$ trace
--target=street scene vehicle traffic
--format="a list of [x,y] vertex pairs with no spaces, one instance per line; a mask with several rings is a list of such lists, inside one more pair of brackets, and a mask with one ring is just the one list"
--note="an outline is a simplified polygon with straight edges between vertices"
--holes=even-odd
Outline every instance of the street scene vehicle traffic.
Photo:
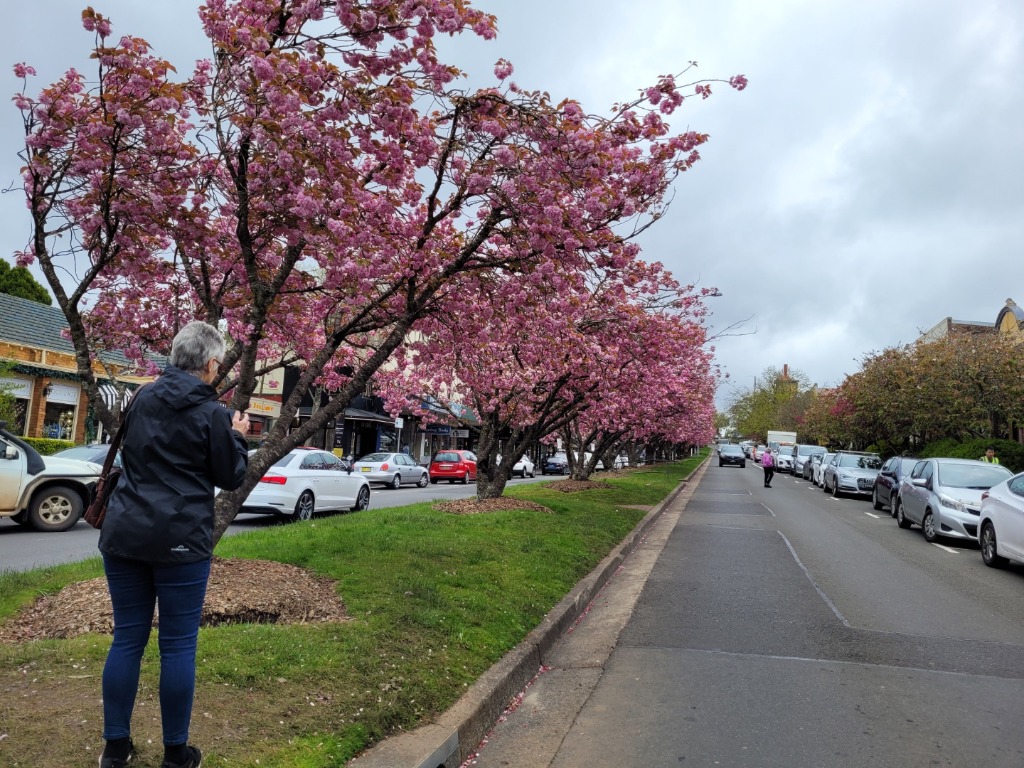
[[0,517],[9,517],[20,524],[45,532],[59,532],[67,530],[77,523],[90,502],[102,468],[99,464],[74,459],[40,455],[35,449],[0,425]]

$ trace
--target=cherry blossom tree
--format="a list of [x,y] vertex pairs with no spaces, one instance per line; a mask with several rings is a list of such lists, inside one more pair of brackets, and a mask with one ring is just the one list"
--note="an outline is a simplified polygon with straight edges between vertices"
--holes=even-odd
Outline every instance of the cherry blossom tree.
[[[101,350],[120,350],[144,369],[152,353],[165,353],[178,328],[196,316],[226,328],[231,344],[217,387],[237,409],[246,409],[260,374],[289,363],[302,373],[268,439],[253,457],[243,488],[217,498],[218,535],[222,534],[245,496],[275,459],[326,427],[409,337],[418,322],[435,315],[465,283],[495,273],[527,287],[595,267],[613,274],[638,259],[638,251],[616,226],[646,227],[662,216],[671,182],[697,161],[703,133],[670,133],[667,117],[683,103],[685,90],[706,98],[708,82],[682,84],[669,75],[604,116],[589,116],[576,101],[557,102],[508,82],[513,66],[502,59],[494,68],[498,86],[467,93],[454,87],[461,72],[437,59],[434,38],[467,32],[490,39],[496,20],[460,0],[377,0],[207,0],[198,11],[213,52],[183,79],[139,37],[112,38],[111,20],[87,8],[82,23],[94,36],[95,81],[72,69],[33,99],[26,82],[35,72],[25,63],[14,69],[26,84],[14,99],[25,123],[24,182],[33,235],[18,263],[37,261],[69,324],[83,386],[108,429],[118,417],[103,404],[90,363]],[[315,385],[332,393],[329,401],[298,429],[289,430],[303,397]],[[747,82],[739,75],[728,83],[741,90]]]
[[[710,439],[714,389],[709,350],[704,348],[702,294],[679,286],[660,267],[637,260],[613,273],[600,271],[565,274],[539,281],[526,291],[519,280],[489,278],[464,286],[457,295],[460,302],[469,296],[471,311],[442,311],[421,324],[423,335],[409,344],[391,388],[391,407],[397,410],[407,392],[420,392],[428,402],[468,404],[479,421],[477,446],[479,499],[500,496],[517,458],[539,440],[563,434],[571,452],[570,470],[575,479],[586,479],[603,451],[627,437],[640,440],[660,428],[706,441]],[[582,458],[593,442],[595,453],[587,462]],[[497,462],[500,442],[504,461]]]

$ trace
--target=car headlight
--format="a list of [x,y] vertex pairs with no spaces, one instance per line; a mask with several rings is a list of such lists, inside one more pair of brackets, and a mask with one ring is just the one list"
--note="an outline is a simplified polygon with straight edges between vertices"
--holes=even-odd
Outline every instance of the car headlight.
[[966,512],[967,510],[965,505],[961,501],[945,495],[939,495],[939,501],[941,505],[959,512]]

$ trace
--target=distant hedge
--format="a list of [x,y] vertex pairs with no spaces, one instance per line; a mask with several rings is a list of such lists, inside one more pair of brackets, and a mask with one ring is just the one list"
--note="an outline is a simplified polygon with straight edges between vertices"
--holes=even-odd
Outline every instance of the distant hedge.
[[917,455],[921,458],[941,457],[956,458],[979,459],[990,446],[994,448],[1001,464],[1015,473],[1024,471],[1024,445],[1006,439],[986,439],[982,438],[960,442],[953,439],[946,439],[927,444]]
[[74,447],[75,443],[71,441],[48,438],[44,438],[22,437],[21,439],[30,445],[43,455],[51,455],[59,451],[69,448]]

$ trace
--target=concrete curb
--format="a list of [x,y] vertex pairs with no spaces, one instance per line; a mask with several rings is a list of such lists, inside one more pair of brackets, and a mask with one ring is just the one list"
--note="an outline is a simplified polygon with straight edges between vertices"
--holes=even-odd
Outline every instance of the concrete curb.
[[524,640],[480,676],[464,695],[433,724],[386,739],[349,763],[350,768],[458,768],[475,750],[515,696],[534,678],[552,648],[569,628],[573,626],[627,557],[643,539],[649,529],[707,463],[708,458],[644,517],[627,537],[618,545],[554,607]]

